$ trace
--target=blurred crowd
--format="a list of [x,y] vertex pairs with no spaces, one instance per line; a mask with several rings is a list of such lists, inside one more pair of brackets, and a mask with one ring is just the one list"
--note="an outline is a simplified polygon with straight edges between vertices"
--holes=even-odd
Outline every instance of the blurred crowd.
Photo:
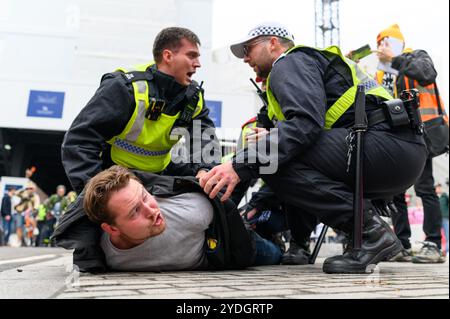
[[49,240],[60,218],[65,212],[70,204],[76,199],[76,193],[72,191],[67,193],[65,185],[58,185],[56,188],[56,193],[42,201],[37,191],[36,183],[29,181],[24,189],[8,188],[2,199],[1,210],[2,223],[0,223],[0,246],[5,245],[15,247],[27,247],[34,246],[38,247],[47,246],[53,246]]

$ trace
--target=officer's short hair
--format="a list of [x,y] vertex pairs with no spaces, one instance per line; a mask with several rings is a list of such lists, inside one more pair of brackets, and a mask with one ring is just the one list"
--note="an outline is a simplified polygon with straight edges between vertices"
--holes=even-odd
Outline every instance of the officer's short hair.
[[281,45],[287,49],[289,49],[295,46],[294,42],[292,40],[280,37],[277,37],[279,42],[280,42]]
[[133,179],[141,183],[141,182],[132,172],[125,168],[117,165],[115,165],[99,173],[89,180],[85,187],[85,193],[83,201],[83,207],[89,219],[95,223],[99,224],[106,223],[110,225],[114,225],[115,216],[106,208],[113,192],[118,191],[127,186],[130,180]]
[[181,46],[181,40],[185,39],[191,43],[201,45],[200,41],[197,35],[188,29],[179,27],[170,27],[162,30],[156,37],[153,47],[153,56],[156,63],[160,63],[162,60],[162,54],[165,49],[170,49],[168,50],[174,51],[178,50]]

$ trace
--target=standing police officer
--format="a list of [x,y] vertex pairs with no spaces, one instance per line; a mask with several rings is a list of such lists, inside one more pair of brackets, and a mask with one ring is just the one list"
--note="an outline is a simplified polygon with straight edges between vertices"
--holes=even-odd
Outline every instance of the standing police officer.
[[[253,28],[243,41],[230,47],[234,55],[245,60],[261,78],[269,78],[267,88],[269,117],[276,122],[278,153],[269,155],[274,163],[278,158],[278,170],[272,174],[261,175],[263,165],[260,160],[253,164],[246,162],[249,150],[240,151],[233,161],[213,168],[199,180],[203,188],[212,198],[226,185],[227,189],[222,199],[226,199],[239,181],[260,175],[282,200],[291,206],[290,215],[306,213],[316,216],[323,223],[348,234],[352,233],[353,225],[354,155],[348,168],[348,141],[354,121],[354,103],[357,84],[364,84],[366,88],[366,111],[368,115],[368,130],[365,134],[364,167],[364,182],[365,196],[369,198],[386,198],[412,185],[422,170],[426,159],[426,148],[422,137],[408,127],[391,127],[379,103],[392,98],[387,92],[352,62],[344,57],[338,47],[332,47],[322,50],[301,46],[294,46],[292,34],[283,26],[276,23],[266,23]],[[327,258],[322,269],[327,273],[363,273],[382,260],[398,253],[403,247],[387,224],[378,216],[368,211],[364,215],[363,238],[362,248],[356,251],[349,245],[344,255]],[[269,142],[274,130],[264,138]],[[299,226],[294,223],[289,224],[291,230]]]

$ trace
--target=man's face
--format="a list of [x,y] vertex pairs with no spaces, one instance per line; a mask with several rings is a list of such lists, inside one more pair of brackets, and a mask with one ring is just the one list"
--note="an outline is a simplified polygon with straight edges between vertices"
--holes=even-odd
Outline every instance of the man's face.
[[166,226],[165,219],[162,215],[158,205],[155,199],[140,183],[135,180],[131,179],[127,186],[118,191],[113,193],[107,205],[108,211],[115,216],[115,223],[111,227],[118,231],[118,235],[129,242],[139,244],[151,237],[157,236],[165,230]]
[[245,50],[244,63],[247,63],[254,71],[259,77],[263,78],[267,78],[272,68],[273,61],[268,50],[269,39],[265,38],[256,38],[245,45]]
[[200,54],[198,45],[196,43],[192,43],[185,39],[181,39],[181,47],[175,51],[171,51],[170,61],[168,62],[168,66],[167,73],[175,78],[177,82],[187,87],[192,81],[192,77],[195,73],[197,68],[202,67],[199,60]]

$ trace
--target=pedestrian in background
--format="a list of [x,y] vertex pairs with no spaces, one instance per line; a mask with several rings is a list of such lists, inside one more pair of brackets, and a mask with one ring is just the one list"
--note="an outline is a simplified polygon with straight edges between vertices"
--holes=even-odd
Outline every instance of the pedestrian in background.
[[[426,121],[439,116],[438,106],[441,101],[438,92],[436,82],[437,73],[432,60],[426,51],[422,50],[405,49],[405,40],[398,25],[393,25],[378,34],[377,39],[378,50],[377,55],[380,62],[379,67],[383,69],[378,71],[376,75],[377,81],[385,87],[396,99],[402,91],[415,88],[419,91],[420,103],[419,109],[422,121]],[[444,262],[441,252],[441,226],[442,220],[438,196],[435,191],[433,174],[432,157],[428,156],[426,163],[421,175],[414,184],[415,193],[422,199],[424,214],[423,230],[426,236],[423,246],[417,254],[413,257],[410,240],[411,233],[405,196],[405,191],[394,196],[394,202],[399,214],[394,214],[392,218],[396,234],[402,243],[404,249],[398,255],[393,257],[390,261],[412,261],[416,263],[437,263]]]
[[3,231],[3,235],[0,239],[0,243],[3,245],[7,245],[8,243],[10,234],[12,217],[13,213],[12,199],[15,194],[16,190],[14,187],[10,187],[7,192],[3,197],[2,199],[1,208],[1,212],[2,222],[0,226],[2,226]]

